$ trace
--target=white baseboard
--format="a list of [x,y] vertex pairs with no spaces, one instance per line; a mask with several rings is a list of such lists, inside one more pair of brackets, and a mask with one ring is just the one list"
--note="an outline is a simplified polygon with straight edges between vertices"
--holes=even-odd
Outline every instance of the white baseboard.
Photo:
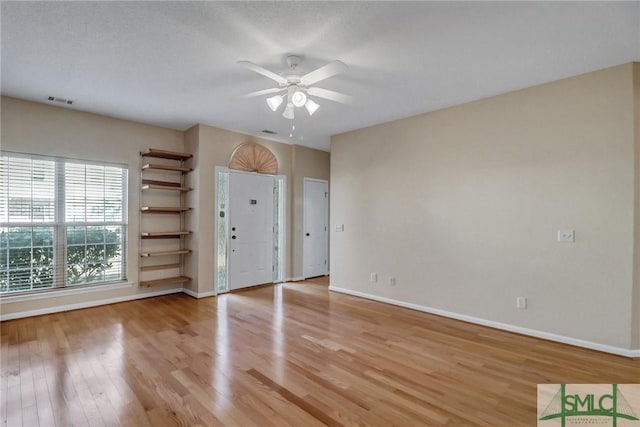
[[152,297],[182,292],[184,288],[175,288],[158,291],[136,294],[113,298],[109,298],[85,302],[58,306],[49,307],[40,309],[30,310],[6,314],[0,314],[0,321],[2,321],[34,316],[54,313],[92,307],[147,298]]
[[214,291],[202,292],[199,293],[183,287],[182,292],[194,298],[198,299],[208,297],[215,296],[215,292]]
[[590,349],[632,358],[640,358],[640,349],[631,350],[564,336],[546,332],[493,321],[466,315],[406,302],[348,289],[334,286],[329,286],[329,290],[350,295],[420,311],[467,322],[477,324],[520,334]]
[[78,294],[84,294],[98,292],[112,291],[117,289],[132,288],[136,284],[132,282],[119,282],[100,285],[69,287],[54,289],[32,293],[20,294],[16,295],[6,294],[0,297],[0,303],[4,304],[11,303],[29,301],[62,297]]

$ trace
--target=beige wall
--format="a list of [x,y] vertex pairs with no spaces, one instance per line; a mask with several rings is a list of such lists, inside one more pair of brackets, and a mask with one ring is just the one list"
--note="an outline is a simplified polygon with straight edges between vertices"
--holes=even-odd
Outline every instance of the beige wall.
[[9,151],[103,161],[123,163],[129,166],[128,207],[129,222],[128,229],[127,274],[129,281],[135,283],[132,287],[21,302],[10,303],[2,302],[2,315],[26,311],[46,309],[55,306],[62,306],[80,304],[96,300],[126,298],[139,294],[156,292],[176,287],[171,285],[162,287],[137,288],[139,251],[138,252],[140,160],[139,152],[151,147],[183,152],[183,132],[57,107],[10,98],[3,96],[1,100],[2,114],[1,120],[2,132],[0,149]]
[[304,204],[304,178],[312,178],[329,180],[330,172],[330,153],[301,146],[294,146],[293,155],[293,183],[292,187],[294,204],[293,209],[293,225],[294,229],[293,252],[293,277],[300,278],[303,276],[303,258],[304,212],[303,208]]
[[[325,177],[329,175],[328,153],[284,144],[203,125],[197,125],[185,132],[176,131],[143,124],[10,98],[2,97],[2,136],[0,148],[4,150],[124,163],[129,166],[129,210],[127,271],[132,287],[10,303],[4,300],[1,307],[3,315],[36,310],[45,310],[58,306],[71,306],[105,300],[135,298],[141,294],[168,291],[177,287],[173,286],[146,288],[138,288],[138,267],[139,204],[140,163],[139,152],[150,147],[178,151],[193,152],[195,156],[191,163],[195,172],[186,175],[187,183],[196,190],[186,195],[187,205],[195,208],[186,217],[187,227],[195,232],[187,238],[186,245],[195,252],[185,258],[185,273],[194,279],[184,287],[193,293],[204,294],[211,293],[214,288],[214,204],[215,200],[214,171],[216,166],[227,166],[232,151],[241,143],[256,142],[269,148],[279,160],[279,173],[287,176],[287,260],[286,276],[291,277],[293,271],[300,270],[300,259],[293,257],[293,242],[302,239],[295,234],[302,228],[296,221],[301,221],[300,215],[294,215],[293,206],[301,203],[294,200],[293,188],[304,176]],[[297,153],[298,163],[294,166],[294,153]]]
[[631,300],[632,308],[632,348],[636,349],[640,348],[640,63],[633,63],[634,83],[634,117],[635,129],[635,220],[634,233],[635,237],[634,254],[634,286]]
[[[634,222],[634,183],[637,179],[637,161],[634,156],[633,65],[627,64],[431,113],[334,136],[331,154],[331,230],[335,224],[345,224],[344,232],[331,234],[331,286],[475,318],[625,349],[631,349]],[[556,243],[556,231],[567,228],[576,230],[576,243]],[[529,298],[527,310],[515,309],[517,296]],[[368,282],[371,271],[379,274],[379,283]],[[397,287],[388,285],[389,276],[397,277]]]

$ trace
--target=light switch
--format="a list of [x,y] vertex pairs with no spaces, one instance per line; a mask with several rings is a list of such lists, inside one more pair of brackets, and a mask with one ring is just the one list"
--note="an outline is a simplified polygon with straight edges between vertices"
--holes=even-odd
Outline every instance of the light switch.
[[574,243],[575,241],[575,235],[574,230],[569,229],[565,229],[563,230],[558,230],[557,235],[557,240],[558,242],[569,243]]

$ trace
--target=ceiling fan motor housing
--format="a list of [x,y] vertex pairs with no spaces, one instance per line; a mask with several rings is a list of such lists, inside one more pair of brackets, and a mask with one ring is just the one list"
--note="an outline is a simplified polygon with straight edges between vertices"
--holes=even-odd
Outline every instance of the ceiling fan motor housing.
[[288,81],[285,83],[281,83],[281,87],[285,87],[293,85],[298,85],[301,80],[300,74],[296,71],[298,66],[303,60],[301,56],[295,55],[290,55],[286,57],[286,62],[290,69],[281,75]]

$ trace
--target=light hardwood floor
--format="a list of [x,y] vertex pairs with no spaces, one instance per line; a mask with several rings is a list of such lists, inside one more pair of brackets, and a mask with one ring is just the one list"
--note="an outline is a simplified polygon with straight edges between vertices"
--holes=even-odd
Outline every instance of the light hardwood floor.
[[327,291],[325,278],[298,283],[271,286],[199,300],[180,294],[1,323],[2,379],[0,392],[3,424],[9,426],[83,426],[87,425],[292,427],[335,426],[536,426],[536,383],[640,383],[640,361],[522,336]]

